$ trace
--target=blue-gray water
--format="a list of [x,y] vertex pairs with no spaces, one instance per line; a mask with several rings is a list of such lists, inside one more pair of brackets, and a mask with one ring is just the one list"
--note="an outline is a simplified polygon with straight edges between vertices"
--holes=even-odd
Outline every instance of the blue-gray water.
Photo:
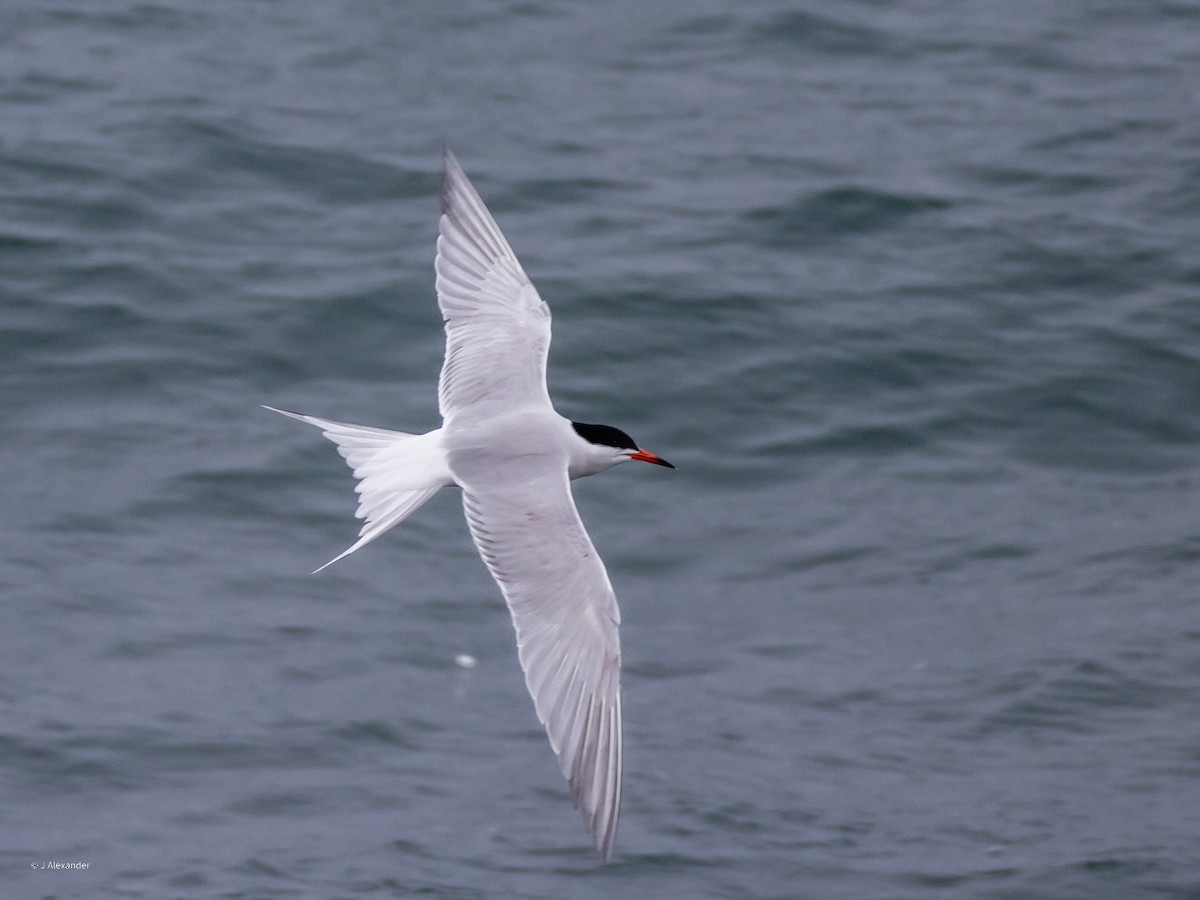
[[[0,7],[0,530],[0,894],[7,898],[701,897],[705,898],[1200,898],[1200,7],[1190,2],[769,2],[457,3],[9,0]],[[550,389],[566,415],[621,426],[680,469],[627,466],[575,486],[580,506],[623,602],[627,758],[624,813],[614,864],[602,866],[589,846],[523,687],[508,618],[448,490],[394,533],[316,577],[307,574],[354,540],[350,472],[316,431],[259,409],[260,403],[408,430],[433,428],[442,341],[432,271],[442,141],[455,148],[556,315]]]

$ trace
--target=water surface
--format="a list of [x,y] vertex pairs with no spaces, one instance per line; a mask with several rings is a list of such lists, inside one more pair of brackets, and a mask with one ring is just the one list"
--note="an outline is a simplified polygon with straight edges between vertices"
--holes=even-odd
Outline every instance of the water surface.
[[[0,9],[0,404],[5,428],[0,485],[0,878],[9,897],[443,897],[1180,898],[1200,896],[1200,627],[1195,598],[1200,424],[1198,10],[1189,4],[923,2],[573,4],[543,0],[463,9],[442,4],[14,1]],[[629,466],[575,486],[579,504],[622,600],[627,757],[624,813],[614,864],[601,866],[582,832],[520,679],[509,621],[448,490],[395,533],[318,576],[307,574],[354,540],[352,479],[327,441],[258,404],[419,432],[437,425],[434,391],[442,347],[432,271],[442,141],[453,145],[556,315],[551,391],[567,416],[617,425],[680,466],[676,473]]]

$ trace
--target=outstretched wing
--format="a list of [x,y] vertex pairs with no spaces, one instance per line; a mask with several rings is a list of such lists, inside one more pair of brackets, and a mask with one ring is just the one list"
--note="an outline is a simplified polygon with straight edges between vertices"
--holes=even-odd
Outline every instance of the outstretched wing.
[[604,859],[611,857],[619,812],[622,765],[620,686],[619,609],[609,578],[576,510],[565,468],[543,466],[537,459],[517,458],[503,462],[503,472],[492,471],[487,484],[463,483],[464,509],[475,544],[505,597],[515,625],[520,661],[538,714],[570,786],[571,796]]
[[439,406],[444,419],[463,414],[482,403],[480,413],[532,403],[550,404],[546,383],[546,361],[550,338],[550,314],[487,208],[454,157],[447,148],[435,266],[438,301],[445,321],[446,351],[439,386]]

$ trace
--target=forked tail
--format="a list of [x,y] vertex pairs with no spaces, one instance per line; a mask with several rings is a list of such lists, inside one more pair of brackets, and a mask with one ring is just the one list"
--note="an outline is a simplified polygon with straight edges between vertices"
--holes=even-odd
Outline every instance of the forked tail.
[[324,436],[335,443],[358,480],[355,490],[360,496],[356,516],[365,520],[356,543],[315,571],[319,572],[369,543],[401,522],[422,505],[442,487],[453,483],[441,444],[440,430],[419,435],[332,421],[275,408],[263,406],[267,409],[321,428]]

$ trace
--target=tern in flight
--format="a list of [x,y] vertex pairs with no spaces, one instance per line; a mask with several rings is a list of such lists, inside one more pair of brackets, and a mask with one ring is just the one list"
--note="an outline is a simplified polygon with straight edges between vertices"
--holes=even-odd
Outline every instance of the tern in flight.
[[446,149],[435,271],[438,303],[445,322],[446,346],[438,393],[442,427],[420,435],[337,422],[266,407],[321,428],[353,470],[360,498],[356,516],[365,520],[356,543],[326,565],[344,558],[399,524],[445,485],[461,487],[465,516],[478,552],[502,591],[514,622],[520,663],[538,715],[569,785],[571,797],[604,860],[611,858],[619,813],[622,772],[619,612],[611,582],[575,506],[568,481],[632,460],[675,468],[615,427],[574,422],[555,412],[545,383],[552,317],[499,228],[454,156]]

